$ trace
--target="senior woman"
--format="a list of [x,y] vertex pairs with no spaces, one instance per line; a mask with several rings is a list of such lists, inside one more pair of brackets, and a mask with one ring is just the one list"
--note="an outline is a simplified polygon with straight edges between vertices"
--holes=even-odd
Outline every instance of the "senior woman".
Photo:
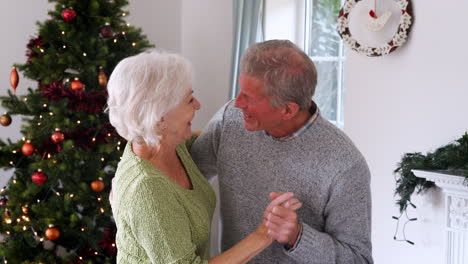
[[[192,80],[192,70],[187,60],[178,55],[159,52],[141,54],[122,60],[112,73],[108,85],[108,108],[110,121],[120,135],[128,141],[113,181],[111,204],[117,227],[116,243],[118,248],[117,263],[245,263],[272,243],[264,223],[260,223],[257,229],[229,250],[213,258],[209,258],[210,223],[215,205],[215,195],[210,185],[202,175],[192,160],[188,151],[193,141],[191,130],[191,122],[200,104],[193,94],[191,86]],[[271,202],[269,208],[286,203],[298,209],[301,204],[289,192]]]

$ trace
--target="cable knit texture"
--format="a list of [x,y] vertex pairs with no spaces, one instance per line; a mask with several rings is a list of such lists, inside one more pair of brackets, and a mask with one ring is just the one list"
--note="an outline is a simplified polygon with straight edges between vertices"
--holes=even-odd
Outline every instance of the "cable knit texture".
[[223,233],[221,247],[225,250],[253,231],[262,218],[262,213],[270,201],[268,194],[274,191],[286,192],[291,190],[304,206],[297,212],[304,229],[301,238],[294,249],[286,251],[282,245],[275,243],[255,257],[251,263],[283,263],[334,264],[372,263],[371,248],[371,214],[370,173],[364,158],[351,141],[344,133],[319,115],[309,128],[299,136],[286,141],[278,141],[262,131],[249,132],[244,128],[242,112],[233,106],[232,100],[216,114],[191,148],[192,155],[205,177],[219,176],[221,210]]
[[188,190],[178,185],[162,173],[149,162],[138,157],[132,152],[130,142],[126,147],[113,182],[113,195],[112,208],[117,227],[116,243],[118,251],[117,258],[117,263],[121,264],[150,263],[181,263],[208,263],[210,239],[210,226],[215,204],[215,194],[207,180],[203,177],[191,158],[187,148],[191,146],[192,139],[177,147],[177,153],[183,164],[191,180],[193,186],[193,190]]

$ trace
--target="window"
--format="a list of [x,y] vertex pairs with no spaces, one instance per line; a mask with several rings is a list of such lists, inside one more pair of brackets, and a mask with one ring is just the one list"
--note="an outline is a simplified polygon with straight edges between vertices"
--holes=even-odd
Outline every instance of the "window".
[[344,64],[345,60],[343,43],[336,30],[336,21],[341,5],[341,0],[266,0],[264,14],[264,39],[289,39],[304,50],[311,58],[314,62],[317,68],[318,74],[318,82],[315,94],[313,99],[319,106],[322,115],[340,128],[343,124]]

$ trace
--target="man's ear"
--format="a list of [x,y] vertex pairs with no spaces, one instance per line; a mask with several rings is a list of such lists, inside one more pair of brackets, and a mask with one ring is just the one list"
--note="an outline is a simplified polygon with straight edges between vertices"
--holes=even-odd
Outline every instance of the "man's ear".
[[284,105],[282,110],[283,120],[289,120],[296,116],[300,109],[298,104],[293,102],[289,102]]

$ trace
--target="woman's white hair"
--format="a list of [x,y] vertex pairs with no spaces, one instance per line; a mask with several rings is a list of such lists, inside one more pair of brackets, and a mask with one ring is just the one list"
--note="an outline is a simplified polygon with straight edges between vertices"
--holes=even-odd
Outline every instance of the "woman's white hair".
[[109,96],[107,102],[110,122],[121,136],[130,142],[145,143],[149,145],[158,145],[161,138],[161,130],[158,124],[166,113],[176,106],[181,103],[191,86],[193,76],[191,63],[180,55],[156,51],[142,53],[124,59],[118,63],[111,75],[107,87]]

